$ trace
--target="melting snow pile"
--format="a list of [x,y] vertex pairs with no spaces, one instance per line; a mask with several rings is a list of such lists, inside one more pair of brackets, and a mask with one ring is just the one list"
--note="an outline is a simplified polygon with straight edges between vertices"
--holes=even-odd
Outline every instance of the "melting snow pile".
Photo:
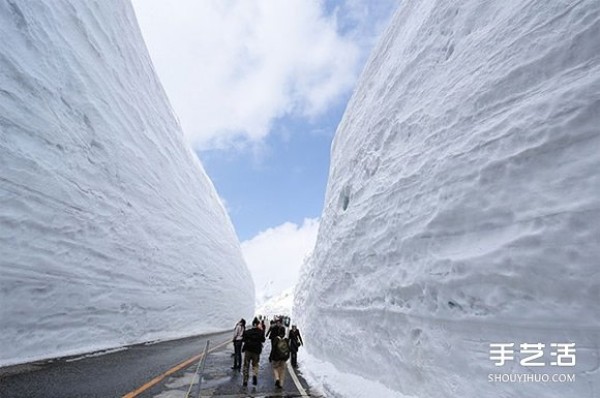
[[[422,397],[597,397],[600,393],[600,270],[600,2],[530,1],[493,2],[428,0],[402,3],[386,33],[372,55],[335,136],[325,207],[314,254],[303,271],[295,293],[295,313],[311,354],[334,365],[338,372],[365,377],[403,395]],[[503,364],[490,358],[491,343],[513,343],[514,358]],[[534,367],[520,362],[532,356],[521,343],[544,344]],[[543,382],[501,382],[506,375],[533,375]],[[575,357],[552,344],[576,343]],[[575,375],[575,382],[554,382],[555,374]],[[334,391],[336,383],[320,381]]]
[[183,134],[152,67],[130,3],[118,1],[97,1],[0,2],[0,188],[0,365],[121,346],[121,345],[230,328],[241,317],[253,314],[254,289],[232,226],[212,184],[193,152],[183,141]]

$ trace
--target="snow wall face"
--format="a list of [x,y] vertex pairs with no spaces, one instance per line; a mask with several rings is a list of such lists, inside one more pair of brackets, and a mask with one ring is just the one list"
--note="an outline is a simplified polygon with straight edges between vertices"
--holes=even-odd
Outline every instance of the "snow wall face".
[[254,284],[243,260],[236,234],[213,186],[192,150],[184,143],[183,134],[155,74],[130,3],[118,0],[99,1],[0,1],[0,187],[0,365],[230,328],[241,317],[254,314]]
[[[367,65],[335,136],[325,207],[314,254],[303,270],[295,294],[295,315],[306,338],[308,350],[319,358],[332,362],[339,370],[376,380],[401,393],[418,397],[595,397],[600,395],[599,353],[600,317],[600,2],[535,1],[531,2],[429,1],[403,2]],[[489,374],[577,374],[575,383],[490,383]],[[552,343],[576,343],[576,367],[555,367]],[[544,343],[542,367],[521,366],[521,343]],[[514,359],[499,367],[490,358],[490,343],[514,343]]]

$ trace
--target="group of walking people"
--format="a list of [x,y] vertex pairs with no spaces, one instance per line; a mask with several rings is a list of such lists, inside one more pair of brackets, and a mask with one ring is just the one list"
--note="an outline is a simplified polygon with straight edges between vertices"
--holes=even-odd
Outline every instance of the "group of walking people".
[[283,325],[280,317],[270,322],[270,328],[266,331],[264,320],[260,321],[255,317],[252,322],[252,328],[246,329],[246,322],[243,318],[237,323],[234,332],[233,340],[234,346],[234,364],[232,369],[240,371],[242,367],[242,352],[244,353],[243,364],[243,387],[248,385],[250,370],[250,365],[252,365],[252,384],[257,385],[258,381],[259,363],[263,345],[267,338],[271,341],[271,350],[269,356],[269,361],[272,367],[276,388],[282,388],[286,374],[285,367],[287,360],[291,358],[291,365],[297,368],[297,354],[299,347],[303,345],[302,337],[296,325],[292,325],[287,337],[285,337],[286,329]]

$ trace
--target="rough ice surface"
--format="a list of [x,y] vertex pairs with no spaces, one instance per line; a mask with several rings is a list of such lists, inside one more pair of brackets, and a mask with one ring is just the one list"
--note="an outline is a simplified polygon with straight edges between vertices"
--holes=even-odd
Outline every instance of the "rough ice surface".
[[[495,2],[426,0],[402,3],[370,59],[335,136],[325,205],[314,255],[303,269],[295,294],[295,312],[312,356],[332,363],[337,370],[379,382],[402,395],[421,397],[567,397],[590,398],[600,396],[600,45],[600,1],[501,1]],[[489,374],[576,374],[575,383],[538,382],[518,383],[489,382]],[[544,343],[541,368],[521,365],[521,343]],[[551,364],[557,361],[552,343],[576,343],[576,365],[570,368]],[[515,343],[514,359],[499,367],[490,358],[491,343]]]
[[0,365],[121,346],[133,343],[231,328],[240,316],[251,316],[254,310],[254,291],[252,279],[243,261],[238,239],[212,184],[192,150],[184,143],[183,134],[154,71],[130,4],[125,1],[4,1],[0,1],[0,218]]

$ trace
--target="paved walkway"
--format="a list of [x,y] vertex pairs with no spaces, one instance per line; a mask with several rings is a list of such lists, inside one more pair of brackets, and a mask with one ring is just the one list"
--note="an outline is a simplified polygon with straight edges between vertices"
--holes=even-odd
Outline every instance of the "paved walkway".
[[208,354],[199,391],[198,386],[198,377],[195,373],[198,363],[194,363],[187,368],[174,374],[165,380],[158,389],[153,389],[151,394],[144,396],[156,398],[208,398],[283,397],[324,397],[321,393],[312,390],[303,378],[300,369],[293,370],[288,362],[286,378],[282,389],[277,389],[274,384],[273,374],[268,358],[270,350],[270,343],[268,340],[261,355],[258,385],[253,387],[251,373],[248,387],[242,387],[242,373],[231,369],[233,362],[233,343],[225,344]]

